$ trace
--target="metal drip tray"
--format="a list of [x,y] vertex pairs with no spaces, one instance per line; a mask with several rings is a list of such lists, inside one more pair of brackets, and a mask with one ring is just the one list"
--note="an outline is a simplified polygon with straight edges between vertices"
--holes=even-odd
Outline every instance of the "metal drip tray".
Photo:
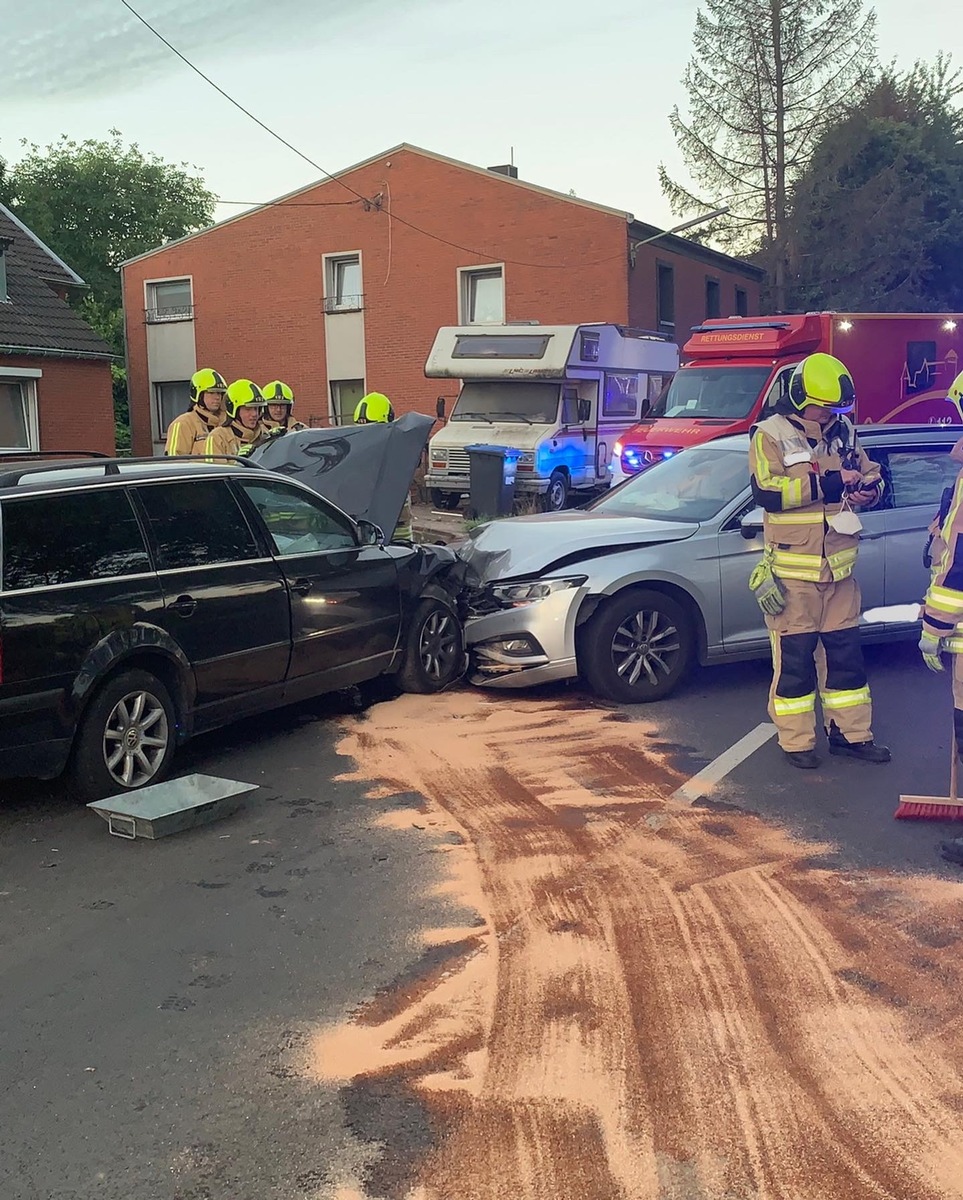
[[106,822],[112,835],[128,839],[142,838],[155,839],[218,820],[231,814],[241,806],[238,797],[254,790],[260,786],[198,774],[193,774],[128,793],[89,803],[87,807],[98,813]]

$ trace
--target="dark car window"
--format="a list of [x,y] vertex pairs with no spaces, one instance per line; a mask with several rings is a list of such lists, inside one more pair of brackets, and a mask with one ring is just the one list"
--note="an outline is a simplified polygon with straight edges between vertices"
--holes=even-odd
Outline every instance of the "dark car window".
[[158,552],[158,568],[162,570],[256,559],[261,556],[254,535],[225,478],[147,485],[136,490],[145,508]]
[[267,527],[279,555],[284,556],[357,547],[357,542],[354,530],[349,520],[326,504],[320,497],[307,496],[299,489],[279,483],[255,483],[245,481],[240,485],[258,510]]
[[938,447],[934,446],[926,448],[888,449],[886,469],[887,483],[891,492],[890,507],[901,508],[921,505],[935,509],[939,506],[942,493],[945,488],[953,485],[960,471],[960,465],[950,457],[947,446]]
[[54,496],[5,500],[3,507],[2,552],[2,586],[4,590],[67,584],[151,571],[149,556],[128,495],[121,487],[87,492],[70,491]]

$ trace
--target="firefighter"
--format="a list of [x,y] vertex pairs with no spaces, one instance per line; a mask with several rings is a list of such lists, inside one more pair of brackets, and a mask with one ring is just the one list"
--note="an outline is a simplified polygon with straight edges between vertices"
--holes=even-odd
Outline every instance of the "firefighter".
[[[386,395],[376,392],[372,392],[365,395],[359,402],[353,414],[355,424],[380,423],[389,423],[394,421],[395,415],[390,401]],[[412,538],[412,516],[410,495],[406,495],[403,508],[391,540],[410,542]]]
[[217,371],[207,368],[196,371],[190,381],[191,407],[171,422],[167,430],[165,455],[199,455],[204,453],[205,443],[212,430],[226,424],[227,418],[224,408],[225,380]]
[[765,510],[764,554],[749,583],[765,613],[772,645],[773,676],[768,709],[786,759],[795,767],[812,770],[820,764],[815,751],[816,729],[817,652],[826,665],[819,672],[819,688],[830,753],[873,763],[889,762],[890,750],[875,743],[871,729],[871,701],[859,639],[860,592],[853,573],[857,556],[859,521],[853,510],[878,504],[883,486],[880,470],[865,454],[846,415],[855,405],[855,390],[848,370],[836,357],[817,352],[804,359],[793,371],[788,392],[772,415],[755,426],[751,436],[750,465],[754,499]]
[[294,393],[288,385],[277,379],[265,385],[261,389],[266,408],[261,420],[270,436],[279,436],[285,433],[305,430],[307,426],[293,419]]
[[[930,528],[924,562],[931,570],[931,581],[923,605],[923,628],[919,649],[926,665],[934,672],[943,672],[942,653],[949,652],[952,656],[952,680],[956,745],[959,758],[963,762],[963,500],[963,469],[953,487],[945,489],[938,514]],[[963,394],[963,372],[950,385],[947,399],[959,405]],[[959,439],[951,452],[953,460],[963,465],[963,439]]]
[[259,387],[248,379],[240,379],[233,382],[226,390],[226,407],[229,423],[213,430],[207,438],[204,448],[204,455],[235,456],[245,456],[266,439],[267,434],[261,421],[263,398]]

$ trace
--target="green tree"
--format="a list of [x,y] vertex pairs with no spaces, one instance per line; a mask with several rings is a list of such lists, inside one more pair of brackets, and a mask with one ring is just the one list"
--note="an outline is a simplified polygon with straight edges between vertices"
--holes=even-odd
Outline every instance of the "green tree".
[[119,266],[123,261],[211,224],[216,198],[189,164],[171,164],[133,144],[125,145],[118,130],[110,130],[109,140],[74,141],[65,136],[44,148],[24,142],[24,155],[12,166],[0,167],[0,195],[29,227],[85,280],[91,291],[74,303],[117,354],[114,367],[114,395],[118,429],[118,446],[129,446],[129,424],[126,380],[123,368],[123,323]]
[[702,238],[713,240],[731,252],[754,256],[769,272],[773,306],[784,311],[787,298],[787,263],[790,253],[788,216],[792,183],[805,168],[824,130],[865,95],[876,75],[875,12],[863,10],[862,0],[705,0],[696,18],[692,55],[683,80],[689,102],[687,119],[676,106],[669,119],[692,185],[672,180],[663,164],[660,168],[661,185],[675,213],[683,217],[728,204],[730,215],[702,231]]
[[919,64],[901,76],[890,68],[857,110],[840,119],[823,134],[808,167],[795,184],[792,197],[793,296],[796,307],[862,311],[960,311],[963,304],[963,115],[958,102],[963,90],[963,81],[947,57],[939,56],[933,65]]

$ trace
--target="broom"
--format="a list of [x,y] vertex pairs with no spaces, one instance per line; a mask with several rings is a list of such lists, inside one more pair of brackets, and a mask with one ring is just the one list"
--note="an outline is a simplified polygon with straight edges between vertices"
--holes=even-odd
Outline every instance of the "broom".
[[[958,757],[954,722],[954,727],[950,740],[951,754],[950,777],[950,795],[946,797],[931,796],[901,795],[895,818],[900,820],[963,821],[963,803],[958,794]],[[919,604],[890,606],[868,610],[861,615],[867,623],[915,622],[919,619],[921,610]]]
[[963,801],[958,796],[958,757],[954,730],[951,740],[950,793],[949,797],[902,795],[894,818],[901,819],[939,821],[963,821]]

